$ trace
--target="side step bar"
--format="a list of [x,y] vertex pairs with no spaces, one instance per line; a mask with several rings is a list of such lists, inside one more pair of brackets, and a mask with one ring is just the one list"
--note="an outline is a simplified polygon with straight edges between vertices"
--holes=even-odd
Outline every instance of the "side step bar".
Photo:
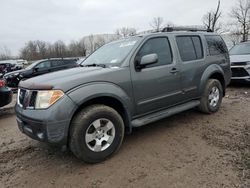
[[132,123],[132,127],[138,127],[154,122],[162,119],[173,115],[190,109],[195,107],[199,105],[200,103],[200,101],[199,100],[195,100],[193,101],[176,106],[151,114],[148,115],[137,119],[132,120],[131,125]]

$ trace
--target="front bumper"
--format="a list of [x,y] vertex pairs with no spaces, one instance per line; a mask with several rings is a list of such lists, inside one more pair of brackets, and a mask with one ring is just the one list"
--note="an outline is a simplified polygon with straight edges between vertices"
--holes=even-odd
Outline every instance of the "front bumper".
[[250,66],[248,65],[244,66],[231,66],[232,74],[231,80],[234,81],[245,81],[250,82]]
[[6,80],[6,84],[8,87],[17,88],[20,81],[20,78],[17,76],[13,76],[15,75],[11,76],[4,76],[2,77]]
[[70,98],[65,95],[65,96],[49,108],[44,110],[40,110],[24,109],[17,104],[15,108],[17,119],[18,126],[21,132],[38,141],[45,142],[62,146],[67,144],[68,134],[71,119],[76,108],[76,106]]
[[2,107],[8,104],[12,101],[12,92],[10,88],[5,87],[1,87],[0,90],[0,107]]

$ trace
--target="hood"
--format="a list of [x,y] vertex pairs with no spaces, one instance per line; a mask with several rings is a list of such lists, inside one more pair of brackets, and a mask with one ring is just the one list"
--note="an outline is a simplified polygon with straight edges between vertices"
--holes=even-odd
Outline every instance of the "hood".
[[90,82],[108,80],[108,77],[110,77],[110,73],[114,72],[122,68],[112,68],[92,67],[76,67],[78,68],[66,69],[68,70],[59,71],[39,76],[23,81],[20,82],[19,87],[21,87],[29,89],[59,89],[65,92],[66,92],[71,89],[80,85]]
[[25,72],[25,69],[22,69],[20,70],[9,72],[5,74],[4,73],[4,77],[12,75],[19,73],[21,73]]
[[250,55],[230,55],[230,57],[231,63],[244,62],[250,62]]

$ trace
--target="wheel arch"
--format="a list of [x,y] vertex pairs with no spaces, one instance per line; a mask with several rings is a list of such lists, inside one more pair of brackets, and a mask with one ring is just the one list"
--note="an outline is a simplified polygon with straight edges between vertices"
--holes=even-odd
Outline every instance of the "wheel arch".
[[225,96],[225,92],[226,88],[225,80],[222,74],[218,72],[213,73],[212,75],[210,75],[209,79],[215,79],[219,81],[221,83],[223,91],[223,96]]
[[108,106],[116,110],[121,116],[124,122],[126,132],[129,133],[131,132],[131,128],[130,123],[131,121],[130,114],[127,109],[122,102],[118,99],[112,96],[106,95],[102,95],[104,96],[101,96],[90,98],[78,106],[75,110],[71,119],[71,122],[79,111],[80,111],[88,106],[96,104],[100,104]]
[[199,94],[202,95],[202,93],[205,87],[208,80],[211,79],[216,79],[221,83],[223,90],[223,96],[225,96],[226,84],[225,80],[224,73],[223,69],[218,65],[217,64],[213,64],[208,67],[207,68],[204,72],[201,78],[201,80],[199,90]]
[[99,104],[106,105],[116,110],[121,116],[124,122],[125,128],[126,133],[131,133],[132,129],[131,122],[131,115],[133,112],[133,107],[131,99],[121,87],[111,83],[99,82],[97,83],[87,84],[68,92],[68,95],[76,105],[76,107],[73,112],[72,114],[70,123],[68,129],[68,136],[67,140],[69,140],[70,131],[71,127],[71,123],[78,112],[84,108],[91,105],[95,104]]

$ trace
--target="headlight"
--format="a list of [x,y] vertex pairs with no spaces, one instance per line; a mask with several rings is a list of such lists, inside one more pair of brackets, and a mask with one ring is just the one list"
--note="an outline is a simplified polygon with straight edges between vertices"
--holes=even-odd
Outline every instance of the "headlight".
[[56,102],[65,95],[64,94],[61,90],[49,90],[47,91],[38,91],[37,93],[35,105],[35,109],[44,109],[48,108]]

